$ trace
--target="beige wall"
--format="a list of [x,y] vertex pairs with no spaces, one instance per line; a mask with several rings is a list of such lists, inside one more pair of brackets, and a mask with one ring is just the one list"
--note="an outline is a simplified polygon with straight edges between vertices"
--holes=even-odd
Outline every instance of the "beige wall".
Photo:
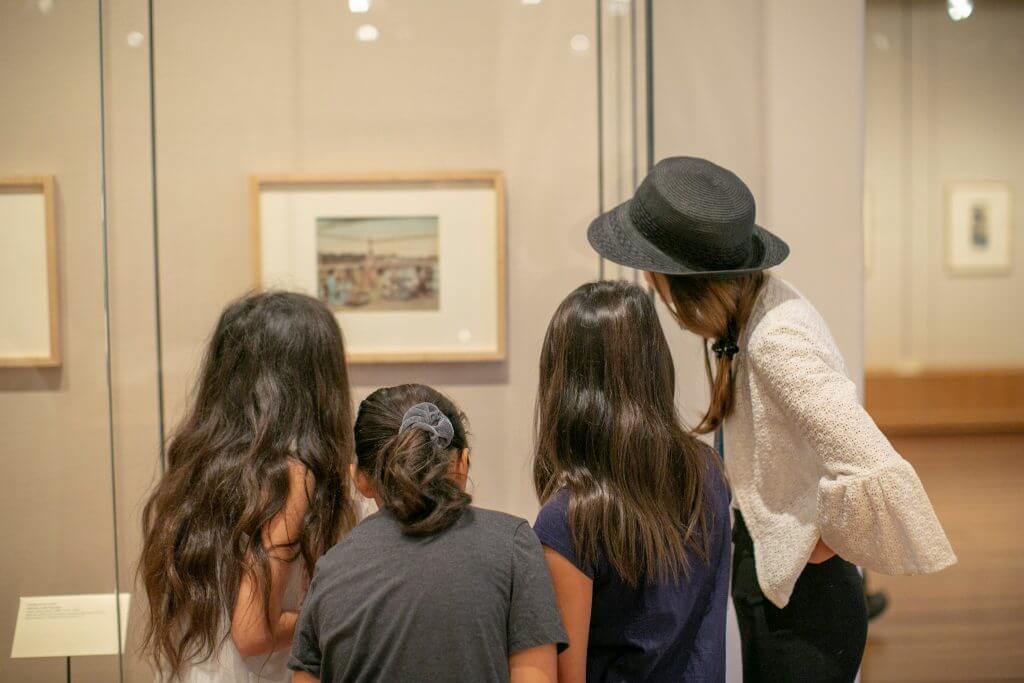
[[869,2],[867,14],[867,123],[866,174],[872,254],[866,285],[867,309],[867,356],[870,367],[886,368],[1024,366],[1024,326],[1019,319],[1020,299],[1024,292],[1024,239],[1012,240],[1014,270],[1006,276],[953,276],[946,270],[944,187],[955,180],[1002,180],[1010,183],[1014,198],[1014,226],[1024,225],[1024,159],[1024,88],[1020,87],[1024,64],[1024,4],[998,1],[980,3],[971,18],[954,24],[940,3]]

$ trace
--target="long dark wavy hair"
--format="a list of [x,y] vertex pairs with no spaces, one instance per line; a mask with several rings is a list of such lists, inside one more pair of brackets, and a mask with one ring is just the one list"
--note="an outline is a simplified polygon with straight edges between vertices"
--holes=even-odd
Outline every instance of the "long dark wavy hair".
[[209,658],[220,644],[244,575],[252,577],[264,596],[264,611],[269,613],[270,565],[261,532],[283,508],[289,493],[289,461],[298,461],[308,470],[308,508],[296,542],[287,552],[303,559],[307,572],[354,522],[354,510],[347,481],[348,464],[352,461],[351,402],[341,332],[332,313],[317,300],[296,293],[272,292],[249,295],[228,305],[220,317],[208,347],[190,407],[168,444],[166,471],[145,505],[143,516],[143,547],[137,573],[147,593],[149,612],[142,640],[143,648],[160,672],[178,678],[188,663]]
[[717,467],[708,449],[682,427],[674,405],[675,370],[651,297],[633,283],[604,281],[583,285],[570,294],[558,308],[549,324],[541,353],[539,390],[535,414],[536,448],[533,466],[534,487],[542,504],[565,487],[569,495],[569,522],[576,553],[588,564],[604,558],[629,585],[672,580],[689,573],[691,553],[706,563],[709,559],[713,511],[704,495],[712,469]]
[[[453,525],[471,501],[471,496],[464,491],[451,475],[454,459],[468,444],[465,415],[449,398],[429,386],[417,383],[377,389],[360,404],[355,424],[355,449],[359,468],[371,478],[384,508],[390,511],[405,534],[420,536],[440,532]],[[451,421],[454,433],[451,443],[445,448],[440,447],[425,430],[413,429],[399,432],[406,410],[420,403],[432,403]]]

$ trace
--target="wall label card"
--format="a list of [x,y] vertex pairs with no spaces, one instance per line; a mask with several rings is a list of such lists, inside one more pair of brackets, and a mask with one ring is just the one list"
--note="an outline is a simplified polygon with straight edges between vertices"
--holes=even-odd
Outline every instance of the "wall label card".
[[[89,594],[83,595],[41,596],[21,596],[11,654],[11,658],[72,657],[95,655],[112,655],[124,652],[130,594],[119,594],[119,601],[114,594]],[[114,606],[120,602],[120,620]],[[118,647],[118,633],[120,629],[120,647]]]

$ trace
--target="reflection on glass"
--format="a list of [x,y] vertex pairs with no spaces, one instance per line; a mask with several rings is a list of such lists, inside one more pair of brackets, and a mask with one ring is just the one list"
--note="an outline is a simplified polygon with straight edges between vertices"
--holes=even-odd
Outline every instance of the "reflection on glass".
[[570,48],[575,52],[582,53],[587,51],[590,46],[590,40],[585,34],[575,34],[570,40]]
[[947,11],[950,17],[954,21],[959,21],[970,17],[973,11],[973,0],[948,0],[947,5]]
[[357,29],[356,36],[357,40],[361,42],[372,42],[377,40],[379,36],[379,31],[374,25],[366,24],[361,26]]

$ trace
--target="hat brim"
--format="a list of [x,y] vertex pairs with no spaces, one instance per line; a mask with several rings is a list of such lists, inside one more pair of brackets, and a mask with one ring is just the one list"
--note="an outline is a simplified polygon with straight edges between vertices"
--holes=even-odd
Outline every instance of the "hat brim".
[[735,268],[722,270],[709,270],[666,253],[652,243],[638,231],[629,216],[629,200],[594,219],[588,229],[588,241],[600,255],[617,264],[645,271],[676,275],[688,275],[725,278],[736,275],[761,271],[779,265],[789,256],[789,247],[784,241],[759,225],[753,227],[753,247],[748,261]]

